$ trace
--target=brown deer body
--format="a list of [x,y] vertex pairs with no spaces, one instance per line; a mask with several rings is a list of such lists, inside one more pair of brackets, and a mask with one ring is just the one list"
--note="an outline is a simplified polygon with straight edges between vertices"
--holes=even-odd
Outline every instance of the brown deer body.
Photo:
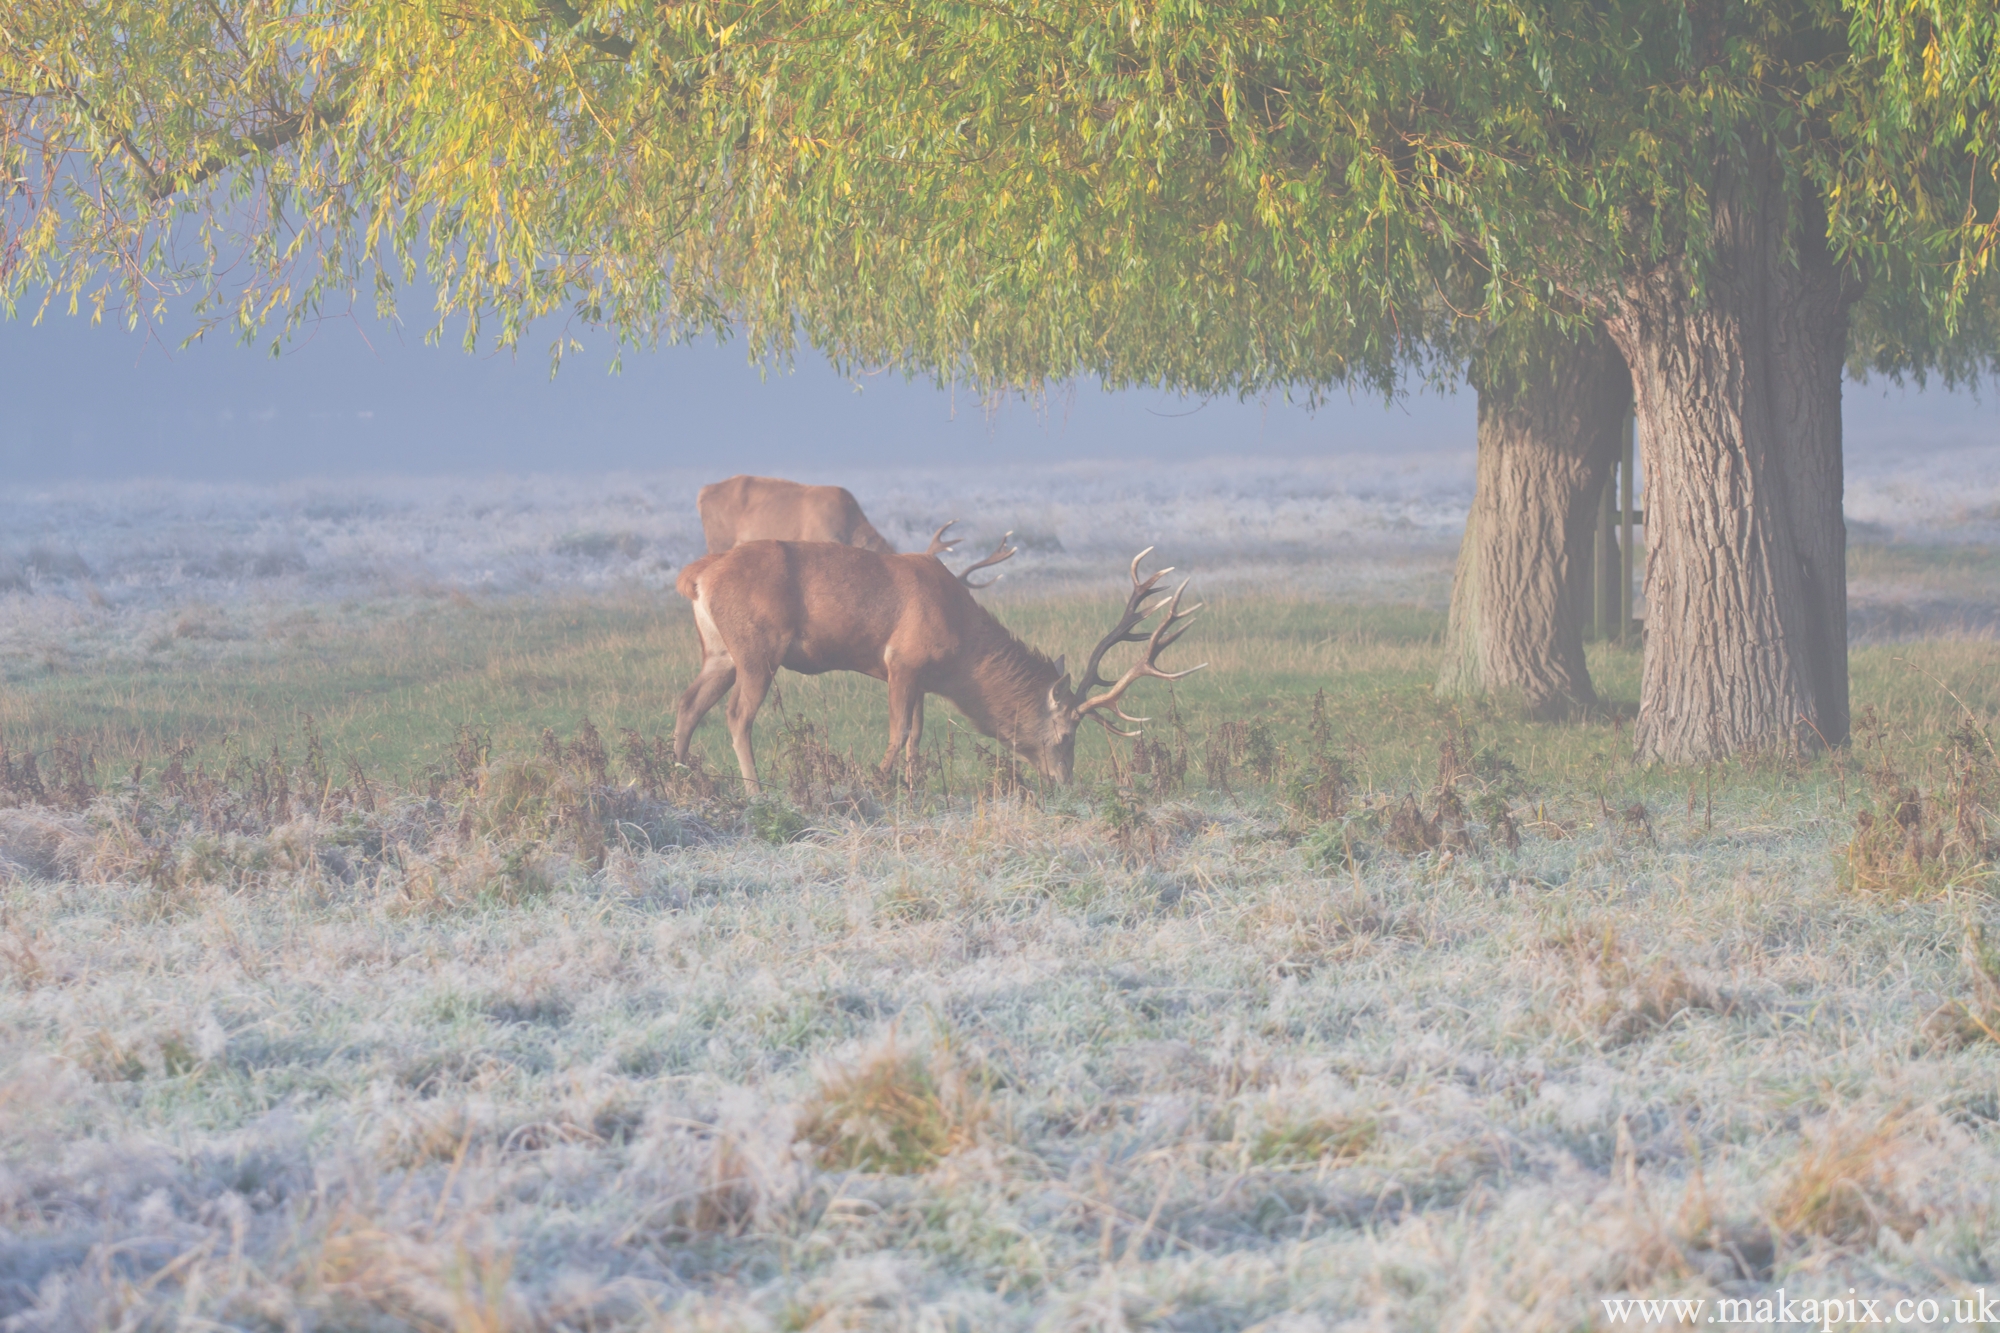
[[873,527],[850,492],[839,486],[808,485],[778,478],[740,475],[701,488],[696,499],[708,554],[714,555],[755,539],[831,542],[888,554],[895,550]]
[[[685,762],[692,733],[702,717],[734,686],[726,718],[746,786],[759,789],[752,739],[753,721],[779,667],[809,674],[849,670],[886,681],[890,697],[890,742],[883,767],[893,765],[899,748],[910,762],[921,738],[925,695],[947,697],[984,734],[1000,740],[1049,779],[1070,781],[1077,726],[1098,709],[1113,711],[1125,690],[1141,676],[1179,679],[1153,665],[1159,651],[1177,639],[1195,608],[1180,611],[1178,590],[1170,602],[1145,605],[1163,571],[1141,581],[1133,561],[1134,590],[1119,626],[1097,646],[1080,689],[1072,689],[1061,658],[1053,661],[1018,640],[973,599],[963,583],[928,554],[886,554],[828,543],[754,541],[695,561],[682,570],[676,586],[692,602],[703,655],[701,671],[679,700],[675,732],[676,756]],[[1088,698],[1104,653],[1116,644],[1145,640],[1148,651],[1106,694]],[[1149,637],[1132,629],[1164,604],[1169,613]]]

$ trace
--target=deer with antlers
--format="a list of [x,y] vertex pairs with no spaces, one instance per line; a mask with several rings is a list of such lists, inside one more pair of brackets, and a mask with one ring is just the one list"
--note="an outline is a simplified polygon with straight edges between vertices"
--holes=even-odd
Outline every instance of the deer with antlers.
[[[740,475],[701,488],[696,499],[708,555],[719,554],[743,543],[758,540],[780,540],[836,543],[883,553],[894,553],[894,548],[872,525],[851,493],[843,487],[805,484],[778,478]],[[985,588],[993,582],[973,583],[969,577],[976,571],[1002,562],[1018,552],[1008,545],[1010,530],[990,554],[957,576],[970,588]],[[955,519],[937,530],[925,554],[941,559],[955,548],[960,538],[944,538]]]
[[[1157,665],[1160,653],[1180,638],[1199,606],[1180,606],[1186,579],[1169,596],[1158,585],[1168,569],[1140,576],[1145,550],[1131,564],[1132,589],[1119,623],[1092,650],[1079,685],[1072,688],[1063,657],[1052,661],[1010,634],[932,554],[885,554],[826,543],[758,541],[692,562],[680,573],[676,588],[692,602],[703,658],[702,669],[678,702],[675,753],[684,763],[693,731],[703,716],[734,687],[726,718],[743,779],[751,792],[760,790],[752,741],[753,722],[780,666],[808,675],[846,669],[886,681],[890,691],[890,744],[882,766],[889,770],[901,749],[907,767],[918,753],[925,696],[936,693],[951,701],[981,733],[999,740],[1046,778],[1067,784],[1072,777],[1076,731],[1086,718],[1116,731],[1108,716],[1142,724],[1119,707],[1127,691],[1140,679],[1179,680],[1207,664],[1169,673]],[[1099,674],[1106,653],[1127,642],[1145,644],[1139,659],[1113,682]],[[1149,633],[1143,623],[1163,609],[1166,614]]]

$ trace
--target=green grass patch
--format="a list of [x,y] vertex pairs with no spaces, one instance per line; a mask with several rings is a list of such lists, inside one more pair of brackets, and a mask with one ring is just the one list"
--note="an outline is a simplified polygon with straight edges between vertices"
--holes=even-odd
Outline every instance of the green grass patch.
[[[469,733],[489,737],[494,754],[532,754],[545,730],[568,736],[588,719],[615,750],[626,732],[670,738],[674,703],[696,668],[696,645],[688,609],[677,597],[613,595],[535,600],[436,599],[410,604],[294,610],[257,638],[198,640],[188,656],[76,655],[67,669],[17,681],[0,694],[0,736],[16,753],[83,745],[102,775],[158,768],[176,754],[216,770],[243,756],[302,756],[316,734],[331,766],[414,786]],[[1502,701],[1446,702],[1433,695],[1443,615],[1416,607],[1331,605],[1306,600],[1216,597],[1174,655],[1179,665],[1210,664],[1171,690],[1149,682],[1134,692],[1133,706],[1153,718],[1148,742],[1181,748],[1194,785],[1260,788],[1296,778],[1314,747],[1314,699],[1323,710],[1322,737],[1358,789],[1389,790],[1432,778],[1440,746],[1454,735],[1508,758],[1528,784],[1581,782],[1659,796],[1683,778],[1633,771],[1626,740],[1638,696],[1641,656],[1637,648],[1592,644],[1588,662],[1606,705],[1597,716],[1566,724],[1528,723]],[[1944,736],[1965,718],[2000,714],[2000,646],[1978,641],[1866,647],[1852,654],[1856,715],[1870,708],[1884,733],[1905,738]],[[808,726],[817,751],[865,771],[879,764],[886,742],[886,692],[878,682],[845,672],[810,678],[784,673],[758,721],[760,753],[779,753],[791,726]],[[994,610],[1029,643],[1079,662],[1120,608],[1112,598],[997,599]],[[978,749],[995,750],[940,699],[930,701],[927,745],[938,784],[975,782]],[[1105,737],[1092,727],[1079,736],[1078,782],[1095,785],[1119,779]],[[709,772],[735,772],[718,708],[696,735]]]

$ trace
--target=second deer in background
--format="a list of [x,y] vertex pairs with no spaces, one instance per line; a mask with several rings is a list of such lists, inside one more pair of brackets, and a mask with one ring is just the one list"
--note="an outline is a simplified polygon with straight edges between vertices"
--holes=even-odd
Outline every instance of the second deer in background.
[[[708,555],[719,554],[747,542],[762,540],[829,542],[886,554],[897,553],[867,518],[850,491],[840,486],[803,484],[789,480],[745,474],[705,486],[698,492],[697,504]],[[1008,545],[1009,532],[989,555],[959,574],[959,580],[974,589],[991,585],[972,583],[970,574],[999,563],[1018,552]],[[962,539],[946,539],[945,532],[958,521],[952,520],[936,531],[925,553],[940,559]]]
[[873,527],[850,492],[841,486],[808,485],[780,478],[740,475],[701,488],[696,499],[708,555],[714,555],[753,540],[824,541],[892,554],[895,548]]

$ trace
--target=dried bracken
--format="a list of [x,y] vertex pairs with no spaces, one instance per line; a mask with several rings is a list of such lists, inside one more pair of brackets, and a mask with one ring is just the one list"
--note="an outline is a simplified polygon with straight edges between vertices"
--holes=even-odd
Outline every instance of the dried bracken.
[[1615,925],[1607,921],[1600,926],[1573,929],[1553,942],[1575,969],[1573,1011],[1585,1033],[1606,1044],[1617,1045],[1637,1040],[1671,1024],[1683,1014],[1727,1014],[1733,1007],[1732,1001],[1710,982],[1690,972],[1682,962],[1672,957],[1639,957],[1619,936]]
[[1868,772],[1872,803],[1854,814],[1855,831],[1841,855],[1842,882],[1860,891],[1898,896],[1930,896],[1956,885],[1991,880],[2000,850],[2000,763],[1988,734],[1967,722],[1949,734],[1933,760],[1934,781],[1929,792],[1901,771],[1879,747]]
[[1971,994],[1946,1000],[1924,1018],[1922,1030],[1934,1042],[1947,1047],[1960,1047],[1984,1041],[2000,1042],[2000,954],[1987,941],[1982,923],[1975,920],[1966,923],[1960,954]]

